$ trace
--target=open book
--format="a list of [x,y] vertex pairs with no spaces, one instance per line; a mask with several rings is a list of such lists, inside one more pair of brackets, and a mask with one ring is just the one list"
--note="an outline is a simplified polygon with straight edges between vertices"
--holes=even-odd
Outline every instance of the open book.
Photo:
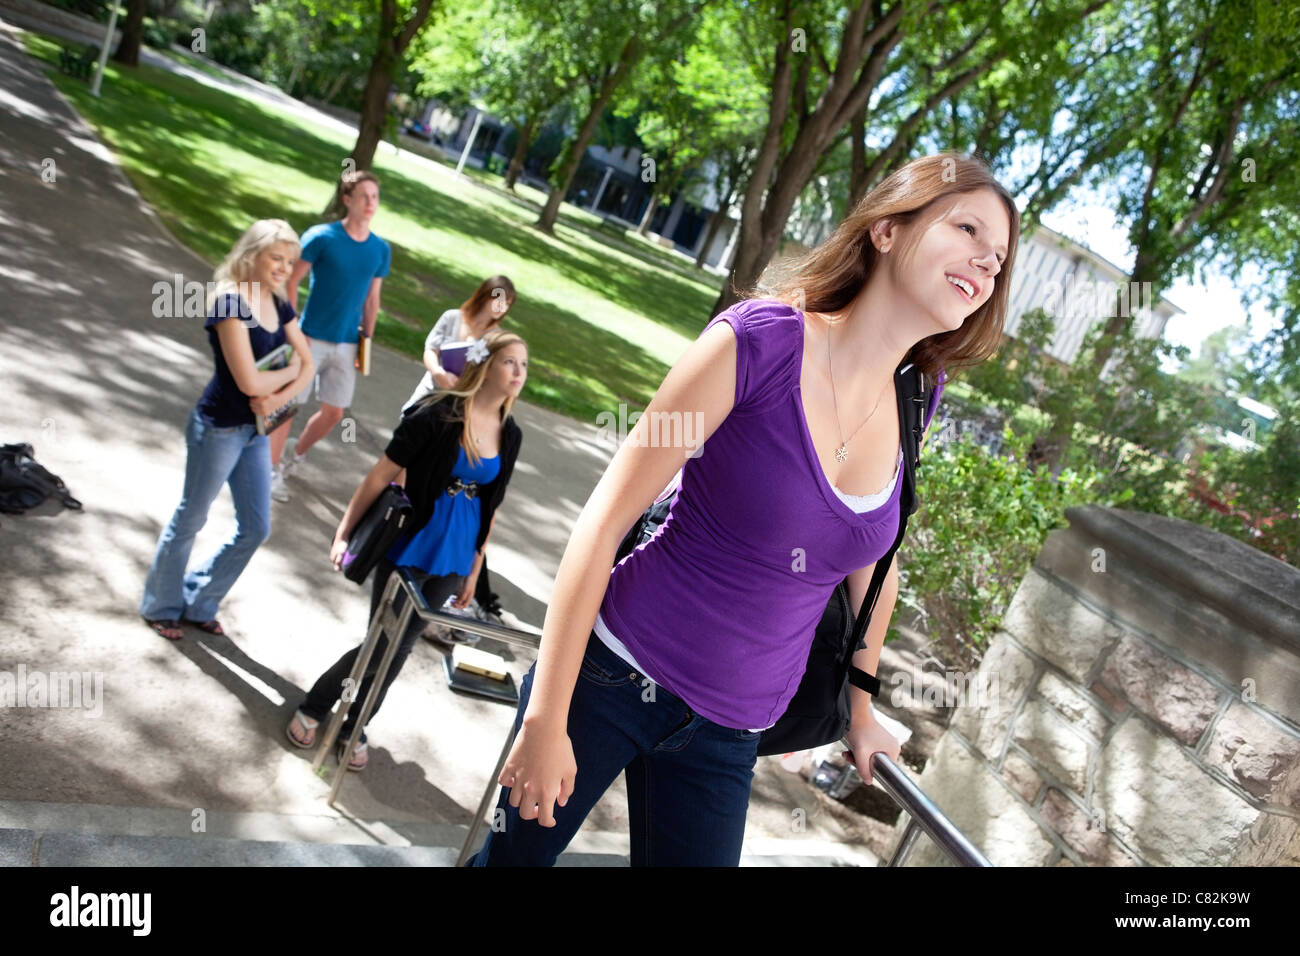
[[[291,400],[268,416],[255,415],[256,426],[258,435],[266,435],[295,415],[300,406]],[[256,368],[261,371],[268,371],[286,368],[293,354],[292,346],[286,342],[256,361]]]

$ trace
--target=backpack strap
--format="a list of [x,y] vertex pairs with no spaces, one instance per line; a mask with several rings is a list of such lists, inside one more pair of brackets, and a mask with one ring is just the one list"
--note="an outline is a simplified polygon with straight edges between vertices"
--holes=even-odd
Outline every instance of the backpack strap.
[[920,444],[924,429],[924,417],[932,390],[926,376],[913,363],[905,361],[895,373],[894,381],[899,413],[900,437],[905,461],[902,476],[903,486],[900,493],[900,522],[895,541],[886,554],[876,562],[871,583],[855,622],[850,648],[848,667],[849,682],[875,696],[879,696],[880,680],[851,664],[852,654],[865,645],[865,634],[886,576],[905,534],[908,518],[916,510],[915,473],[920,461]]

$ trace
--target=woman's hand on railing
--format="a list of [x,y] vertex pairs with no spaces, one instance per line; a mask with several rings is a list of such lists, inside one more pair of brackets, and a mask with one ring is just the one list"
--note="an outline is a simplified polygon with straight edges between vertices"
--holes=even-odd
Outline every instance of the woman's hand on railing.
[[895,762],[899,759],[901,745],[894,736],[872,717],[864,721],[856,722],[846,736],[852,750],[842,755],[852,762],[865,783],[869,786],[872,781],[871,758],[874,753],[881,752]]
[[555,728],[542,724],[530,725],[525,719],[497,782],[509,791],[509,804],[518,808],[522,820],[536,820],[540,826],[555,827],[554,806],[565,806],[573,792],[577,769],[571,741],[563,727]]

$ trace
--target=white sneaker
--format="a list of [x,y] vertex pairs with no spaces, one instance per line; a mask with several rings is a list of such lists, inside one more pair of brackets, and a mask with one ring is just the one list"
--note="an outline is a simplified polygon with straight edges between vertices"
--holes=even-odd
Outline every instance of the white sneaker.
[[305,456],[292,453],[282,459],[279,467],[283,478],[288,478],[298,469],[305,460]]
[[272,473],[271,490],[271,497],[275,500],[281,502],[288,502],[291,497],[290,493],[284,478],[284,474],[282,468],[278,467],[273,469]]

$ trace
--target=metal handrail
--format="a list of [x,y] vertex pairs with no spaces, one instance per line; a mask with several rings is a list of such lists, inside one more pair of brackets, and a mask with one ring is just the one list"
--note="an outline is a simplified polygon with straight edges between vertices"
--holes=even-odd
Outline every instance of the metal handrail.
[[907,827],[887,866],[901,866],[909,855],[920,833],[924,831],[943,852],[957,865],[971,867],[992,867],[991,863],[984,855],[904,772],[899,766],[882,753],[872,754],[871,764],[873,779],[910,817]]
[[[339,762],[327,802],[332,807],[346,775],[346,767],[375,702],[413,613],[427,623],[438,623],[503,642],[519,649],[537,651],[541,634],[450,614],[430,607],[415,576],[406,567],[399,567],[389,578],[346,688],[359,688],[367,666],[382,634],[397,635],[397,639],[389,640],[357,722]],[[911,818],[887,866],[902,866],[922,831],[958,866],[993,866],[983,854],[894,762],[882,753],[872,755],[872,778]],[[497,782],[515,738],[515,726],[513,721],[456,861],[458,868],[467,862],[498,789]],[[355,696],[345,691],[339,708],[332,718],[311,768],[318,772],[332,747]],[[408,598],[401,612],[394,613],[392,606],[400,587]]]

